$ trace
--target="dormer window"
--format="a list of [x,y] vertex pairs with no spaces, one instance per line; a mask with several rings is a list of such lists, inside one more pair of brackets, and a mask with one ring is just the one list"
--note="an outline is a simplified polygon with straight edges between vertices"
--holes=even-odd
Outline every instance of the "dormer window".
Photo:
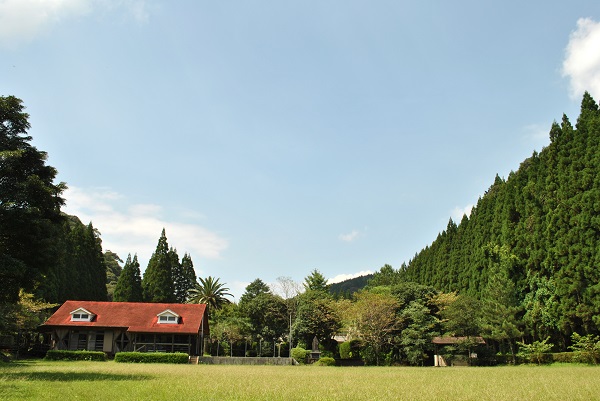
[[95,315],[89,311],[83,308],[80,308],[76,310],[71,312],[71,321],[84,322],[91,322]]
[[179,322],[179,315],[172,311],[167,309],[156,316],[158,316],[158,323],[161,324],[178,324]]

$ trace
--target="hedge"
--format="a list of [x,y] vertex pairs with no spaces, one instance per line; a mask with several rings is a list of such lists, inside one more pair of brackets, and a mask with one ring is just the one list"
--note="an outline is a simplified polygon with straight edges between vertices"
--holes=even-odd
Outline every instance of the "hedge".
[[159,352],[153,353],[129,352],[120,352],[115,354],[114,362],[131,363],[159,363],[182,364],[187,364],[189,360],[188,354],[184,353],[163,353]]
[[107,356],[104,352],[98,351],[78,351],[56,350],[48,350],[44,359],[47,360],[56,361],[60,360],[75,361],[85,360],[86,361],[107,361]]
[[330,357],[324,357],[322,358],[321,358],[314,363],[314,365],[319,366],[335,366],[336,364],[335,359]]

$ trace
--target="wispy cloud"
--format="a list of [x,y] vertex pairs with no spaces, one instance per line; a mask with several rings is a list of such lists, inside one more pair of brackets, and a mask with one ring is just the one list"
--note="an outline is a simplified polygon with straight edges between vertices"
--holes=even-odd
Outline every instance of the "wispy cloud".
[[7,48],[16,48],[25,43],[29,42],[51,30],[53,26],[78,18],[86,17],[96,12],[100,12],[116,10],[121,10],[131,16],[135,21],[143,23],[148,21],[150,10],[145,0],[0,0],[0,46]]
[[184,252],[190,253],[193,259],[197,257],[212,259],[217,259],[228,246],[227,240],[199,225],[189,222],[170,221],[165,217],[161,206],[153,204],[129,204],[124,196],[105,188],[85,189],[71,186],[64,194],[67,204],[63,211],[69,214],[77,216],[86,224],[91,221],[95,227],[100,231],[104,250],[111,250],[123,258],[130,254],[137,253],[143,268],[146,268],[144,262],[148,260],[156,248],[157,241],[163,228],[165,228],[169,245],[177,248],[181,258]]
[[352,242],[356,240],[360,236],[360,232],[357,230],[352,230],[351,232],[344,234],[340,234],[338,238],[342,241],[347,242]]
[[537,141],[546,140],[549,138],[550,125],[549,127],[547,124],[530,124],[523,127],[523,131],[525,135],[526,139],[537,142]]
[[462,219],[464,215],[470,216],[473,206],[474,205],[470,204],[462,208],[457,206],[452,210],[451,215],[452,220],[456,223],[459,224]]
[[88,14],[91,10],[91,2],[86,0],[5,0],[0,2],[0,44],[4,46],[13,48],[24,42],[28,42],[48,29],[53,25],[70,18],[79,17]]
[[588,18],[582,18],[577,21],[577,29],[571,33],[569,42],[566,48],[562,71],[564,77],[569,77],[570,81],[570,91],[572,97],[577,98],[581,96],[586,90],[596,97],[600,97],[600,23]]
[[366,271],[361,271],[356,273],[350,274],[341,274],[329,279],[328,280],[328,284],[338,283],[347,280],[371,274],[373,274],[373,272],[369,270],[364,270]]

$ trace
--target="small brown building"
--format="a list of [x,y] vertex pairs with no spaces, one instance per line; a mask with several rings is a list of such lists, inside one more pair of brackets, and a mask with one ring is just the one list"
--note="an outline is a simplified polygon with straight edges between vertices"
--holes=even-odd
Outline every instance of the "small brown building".
[[[481,344],[485,344],[485,340],[481,337],[464,337],[446,336],[441,337],[435,337],[431,340],[435,347],[434,360],[434,366],[448,366],[446,361],[440,353],[440,348],[447,345],[455,345],[467,341],[471,341],[475,344],[479,345]],[[473,357],[470,354],[469,357]]]

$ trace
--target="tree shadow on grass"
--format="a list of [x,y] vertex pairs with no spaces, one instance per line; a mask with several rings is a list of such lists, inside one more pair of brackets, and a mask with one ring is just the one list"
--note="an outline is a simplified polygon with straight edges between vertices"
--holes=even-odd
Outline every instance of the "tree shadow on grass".
[[20,372],[3,372],[3,381],[21,380],[34,381],[62,382],[83,381],[137,381],[148,380],[153,377],[149,375],[139,374],[134,375],[102,373],[84,372],[30,372],[26,373]]

